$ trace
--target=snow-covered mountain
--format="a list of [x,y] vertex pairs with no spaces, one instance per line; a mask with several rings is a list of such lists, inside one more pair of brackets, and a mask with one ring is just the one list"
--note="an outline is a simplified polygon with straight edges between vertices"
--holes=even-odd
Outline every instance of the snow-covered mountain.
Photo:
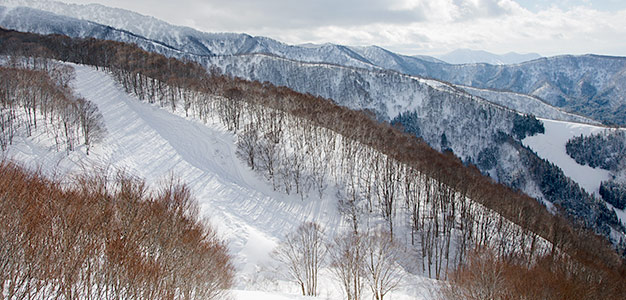
[[495,65],[512,64],[516,64],[540,58],[541,56],[536,53],[521,54],[512,52],[500,55],[480,50],[462,49],[458,49],[446,54],[438,56],[439,59],[450,64],[470,64],[483,63]]
[[[0,3],[12,7],[0,9],[0,25],[12,29],[41,33],[59,33],[77,37],[92,37],[136,43],[145,49],[171,56],[190,58],[204,64],[207,68],[216,67],[230,75],[292,88],[297,91],[330,98],[342,105],[356,109],[370,109],[380,120],[398,122],[437,149],[451,150],[464,161],[474,163],[484,172],[501,182],[523,191],[534,197],[569,207],[578,215],[595,222],[598,217],[595,212],[606,209],[588,199],[564,198],[546,194],[538,179],[543,174],[533,174],[526,162],[527,158],[517,142],[504,139],[503,135],[515,135],[517,125],[524,127],[527,121],[511,108],[542,117],[581,122],[592,122],[588,119],[565,113],[534,98],[491,90],[466,89],[442,82],[411,76],[417,74],[470,85],[525,91],[537,85],[538,78],[543,78],[548,82],[554,78],[541,75],[552,70],[558,70],[571,77],[581,73],[577,67],[579,57],[561,57],[539,60],[514,66],[470,65],[452,65],[399,55],[378,47],[349,47],[330,44],[299,46],[290,46],[267,38],[238,34],[210,34],[183,27],[172,26],[159,20],[127,11],[97,6],[85,6],[33,1],[5,1]],[[599,65],[603,70],[593,82],[599,84],[602,77],[611,78],[621,70],[619,58],[613,62]],[[593,71],[593,62],[585,62],[586,58],[607,62],[605,57],[581,57],[587,79]],[[555,89],[542,85],[533,91],[551,96]],[[604,225],[598,225],[600,232],[606,233],[610,230]],[[48,11],[21,7],[15,5],[27,5]]]
[[566,112],[552,105],[548,104],[537,97],[529,95],[512,92],[502,91],[498,91],[490,89],[483,89],[460,85],[454,85],[458,88],[472,95],[483,98],[494,103],[517,111],[522,113],[531,114],[544,119],[559,120],[584,123],[589,124],[598,124],[599,122],[593,120],[582,116]]
[[[125,10],[110,8],[99,5],[80,5],[46,1],[22,0],[1,0],[0,4],[8,7],[25,6],[79,19],[87,20],[129,32],[186,53],[201,55],[230,55],[264,53],[298,61],[327,63],[369,69],[388,69],[411,75],[425,76],[463,85],[509,91],[536,96],[555,106],[603,121],[625,124],[624,107],[624,69],[626,59],[597,56],[564,56],[538,59],[520,64],[508,65],[475,64],[451,65],[432,58],[400,55],[378,47],[351,47],[331,44],[292,46],[265,37],[254,37],[244,34],[220,33],[205,33],[186,27],[174,26],[154,18]],[[1,24],[5,27],[26,30],[34,25],[20,24],[20,20],[3,20]],[[39,28],[39,32],[51,32],[53,28]],[[154,46],[141,45],[145,48]]]
[[438,70],[428,73],[432,77],[458,84],[482,88],[488,88],[500,90],[507,90],[538,97],[550,104],[567,110],[586,115],[600,121],[606,121],[621,124],[626,124],[626,97],[624,92],[626,88],[626,58],[591,55],[576,56],[566,55],[554,57],[543,58],[515,65],[503,65],[497,66],[484,64],[470,65],[441,65]]
[[[189,28],[173,26],[158,20],[126,11],[97,6],[70,5],[64,4],[57,6],[44,2],[6,1],[10,3],[30,4],[50,11],[69,12],[74,15],[90,16],[95,11],[100,12],[91,19],[106,21],[107,27],[93,22],[86,22],[43,11],[20,7],[0,9],[0,24],[8,28],[45,34],[56,33],[77,37],[91,37],[135,43],[150,51],[154,51],[171,56],[179,57],[193,55],[194,60],[204,60],[208,57],[217,56],[224,56],[220,61],[244,59],[232,56],[244,55],[266,54],[279,60],[283,59],[306,63],[318,63],[361,68],[369,70],[396,70],[408,74],[416,72],[415,68],[429,62],[415,57],[401,56],[379,47],[348,47],[330,44],[319,45],[291,46],[263,37],[253,37],[243,34],[213,34],[199,32]],[[511,97],[512,93],[490,92],[484,91],[476,95],[503,106],[545,118],[582,122],[594,122],[593,120],[565,113],[554,107],[544,104],[537,98],[519,96],[520,101],[516,101]],[[269,78],[256,77],[255,80],[270,81],[276,84],[288,86],[297,90],[336,99],[340,98],[337,94],[319,93],[311,90],[299,89],[286,82],[278,82]],[[126,19],[141,21],[142,27],[135,22],[122,22]],[[112,26],[120,26],[125,30],[119,30]],[[240,74],[233,75],[248,77]]]

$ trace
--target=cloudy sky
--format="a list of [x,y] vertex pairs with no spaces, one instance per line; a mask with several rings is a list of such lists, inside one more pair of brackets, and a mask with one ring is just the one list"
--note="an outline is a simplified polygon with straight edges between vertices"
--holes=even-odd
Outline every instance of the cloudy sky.
[[330,42],[351,45],[378,45],[400,53],[412,55],[417,54],[431,55],[442,54],[458,48],[484,50],[500,54],[512,51],[522,53],[535,52],[546,56],[566,53],[577,54],[591,53],[626,56],[626,0],[558,0],[554,1],[532,0],[300,0],[71,0],[62,1],[77,3],[99,3],[109,6],[123,8],[150,15],[174,24],[188,26],[204,31],[217,32],[240,32],[271,37],[290,44]]

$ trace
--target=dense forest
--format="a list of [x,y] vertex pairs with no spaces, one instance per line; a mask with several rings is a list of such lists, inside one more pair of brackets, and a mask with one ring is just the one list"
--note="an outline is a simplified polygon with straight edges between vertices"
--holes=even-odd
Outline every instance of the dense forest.
[[580,164],[584,165],[588,165],[594,168],[602,168],[611,172],[611,179],[601,182],[599,193],[604,200],[620,210],[626,208],[626,131],[619,130],[608,130],[604,132],[587,136],[578,136],[571,139],[567,142],[566,147],[567,154]]
[[587,136],[577,136],[567,141],[566,148],[567,154],[571,156],[578,163],[582,165],[588,165],[594,168],[598,167],[606,170],[617,171],[622,169],[626,169],[626,132],[622,130],[611,130],[605,133],[594,134]]
[[[536,261],[550,260],[554,263],[542,269],[543,274],[566,275],[564,281],[587,286],[603,285],[603,289],[594,289],[587,295],[587,299],[620,297],[624,292],[625,265],[605,239],[583,228],[575,227],[561,216],[551,214],[534,199],[491,181],[472,166],[467,166],[451,154],[435,151],[418,138],[387,123],[379,123],[366,112],[350,110],[336,105],[329,100],[260,82],[251,82],[209,73],[197,64],[170,59],[144,51],[133,45],[90,39],[72,39],[59,35],[42,36],[2,30],[0,37],[0,53],[12,56],[42,57],[91,65],[109,71],[125,89],[139,98],[203,120],[216,117],[238,137],[238,154],[253,169],[264,175],[274,189],[297,194],[310,201],[326,192],[330,181],[341,188],[339,207],[352,225],[355,233],[368,231],[361,219],[372,213],[380,216],[391,239],[403,232],[411,237],[410,244],[422,255],[421,268],[434,278],[461,276],[463,268],[451,272],[459,266],[470,266],[476,249],[487,248],[494,249],[496,262],[516,260],[513,266],[531,274]],[[541,129],[530,121],[527,129],[521,121],[519,135]],[[511,276],[509,280],[517,282],[523,279]],[[555,269],[559,265],[568,265],[565,270]]]
[[[516,190],[536,190],[541,191],[538,200],[546,201],[557,206],[564,214],[573,218],[576,222],[609,238],[613,228],[623,228],[614,212],[601,201],[581,188],[578,184],[566,176],[558,167],[536,155],[530,148],[524,147],[521,142],[525,137],[545,132],[542,122],[532,115],[513,114],[512,128],[509,132],[501,131],[494,133],[492,146],[486,147],[479,152],[474,160],[470,157],[463,162],[467,165],[475,165],[484,175],[492,177]],[[417,112],[401,113],[390,123],[408,133],[420,137],[423,131],[419,124],[420,118]],[[502,161],[508,161],[511,153],[519,157],[519,163],[525,167],[518,169],[503,170],[497,166]],[[450,146],[449,136],[443,133],[433,147],[443,152],[453,152]],[[612,240],[619,252],[623,252],[626,247],[626,242],[622,240]],[[606,189],[607,195],[613,191]],[[524,188],[530,185],[534,186],[529,189]]]
[[622,210],[626,208],[626,183],[621,183],[614,181],[611,180],[607,181],[603,181],[600,186],[599,192],[603,199],[609,203],[617,208]]

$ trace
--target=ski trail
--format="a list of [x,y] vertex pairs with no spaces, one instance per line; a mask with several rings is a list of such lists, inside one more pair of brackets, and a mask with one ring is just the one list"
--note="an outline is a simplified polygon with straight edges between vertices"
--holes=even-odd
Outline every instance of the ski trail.
[[123,169],[152,183],[159,182],[173,174],[191,187],[203,213],[208,216],[222,234],[228,236],[229,244],[235,258],[237,267],[245,273],[254,272],[256,266],[269,259],[269,253],[285,235],[306,220],[315,220],[333,229],[339,228],[341,221],[336,212],[335,202],[329,198],[302,201],[298,196],[288,196],[279,192],[274,192],[271,187],[248,168],[235,154],[235,140],[232,134],[213,124],[206,124],[176,115],[154,105],[143,102],[129,95],[107,74],[86,66],[74,65],[76,70],[75,91],[83,97],[95,103],[102,113],[108,132],[107,136],[101,144],[93,147],[89,156],[82,157],[82,165],[99,164],[117,169]]
[[541,119],[545,128],[545,133],[525,138],[522,142],[533,150],[542,158],[546,159],[559,167],[563,170],[564,174],[576,182],[586,191],[591,194],[599,195],[599,188],[601,181],[609,179],[609,171],[598,168],[593,168],[587,165],[580,165],[566,153],[566,144],[568,140],[576,136],[584,135],[585,136],[604,131],[605,127],[555,120]]

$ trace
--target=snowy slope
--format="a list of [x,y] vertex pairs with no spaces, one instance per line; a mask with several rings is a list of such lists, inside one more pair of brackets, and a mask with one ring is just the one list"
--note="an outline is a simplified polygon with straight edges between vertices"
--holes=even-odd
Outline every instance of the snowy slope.
[[[586,191],[599,197],[599,191],[600,183],[609,179],[611,176],[610,171],[599,168],[593,168],[587,165],[580,165],[571,157],[566,152],[565,146],[568,140],[575,136],[596,134],[606,130],[606,127],[584,124],[552,120],[542,119],[545,129],[545,134],[540,134],[527,138],[522,141],[525,145],[529,147],[541,157],[553,163],[562,169],[565,175],[569,177],[580,185]],[[617,216],[622,223],[626,225],[626,210],[617,209],[608,204],[609,209],[615,210]]]
[[542,119],[545,129],[545,133],[526,138],[521,142],[536,152],[541,157],[555,164],[561,168],[566,175],[575,181],[584,189],[590,193],[598,195],[600,182],[609,179],[609,171],[584,165],[579,164],[567,154],[565,146],[568,140],[575,136],[586,136],[603,131],[605,127],[569,122]]
[[[17,139],[6,155],[33,167],[41,167],[44,172],[67,178],[73,173],[100,167],[112,172],[122,170],[146,179],[149,184],[155,185],[173,174],[189,185],[200,204],[202,212],[215,224],[222,236],[226,237],[238,271],[238,281],[234,292],[235,299],[301,299],[295,286],[280,279],[263,279],[259,274],[271,274],[270,267],[272,263],[270,253],[285,234],[293,230],[305,220],[314,220],[325,226],[331,235],[344,227],[336,210],[336,199],[329,197],[315,201],[302,201],[299,196],[289,196],[275,191],[235,156],[235,138],[216,122],[203,123],[177,115],[157,106],[144,103],[129,95],[107,74],[89,67],[74,65],[77,75],[73,85],[76,92],[97,105],[103,115],[108,134],[104,141],[91,149],[89,157],[85,155],[83,147],[69,153],[52,150],[50,141],[42,135]],[[394,299],[427,299],[433,296],[429,289],[434,285],[433,281],[421,277],[407,276],[406,287],[391,297]],[[327,275],[321,279],[321,295],[331,299],[341,297],[338,286]]]
[[[493,85],[510,84],[503,88],[514,90],[513,85],[532,85],[524,72],[537,71],[533,78],[540,77],[545,68],[567,70],[564,75],[575,75],[582,71],[572,67],[577,61],[584,62],[582,72],[593,71],[593,66],[601,66],[605,71],[593,73],[600,79],[612,79],[612,72],[620,69],[620,59],[601,57],[566,57],[537,60],[533,62],[509,66],[473,65],[450,65],[401,56],[377,47],[347,47],[329,44],[303,47],[286,45],[266,38],[232,34],[207,34],[170,25],[164,22],[127,11],[108,8],[100,15],[89,6],[56,6],[28,0],[0,0],[0,4],[23,3],[75,15],[85,9],[84,18],[105,19],[110,24],[145,33],[154,39],[149,39],[132,32],[69,17],[27,8],[4,9],[0,6],[0,24],[18,30],[46,33],[56,32],[72,36],[84,37],[88,36],[136,43],[146,50],[197,61],[209,68],[217,66],[227,74],[288,87],[297,91],[330,98],[339,104],[355,109],[368,109],[375,112],[380,119],[390,121],[401,113],[416,112],[416,117],[409,121],[412,128],[419,128],[419,135],[435,149],[443,149],[444,135],[448,148],[465,161],[477,162],[482,171],[489,174],[499,182],[521,190],[539,199],[543,196],[515,149],[497,144],[498,132],[510,133],[516,113],[493,103],[506,103],[511,99],[515,101],[518,108],[524,108],[526,97],[509,97],[507,93],[489,92],[486,101],[465,92],[453,85],[434,80],[427,80],[404,74],[426,74],[434,78],[452,78],[447,80],[471,84],[478,79],[485,80],[494,79]],[[559,116],[564,114],[540,103],[535,103],[530,108],[552,113]],[[581,216],[594,210],[583,205],[571,205]],[[158,23],[162,30],[147,30]],[[398,71],[380,70],[380,66]],[[204,53],[204,55],[192,55],[188,53]]]
[[568,113],[539,99],[539,98],[528,95],[510,92],[476,88],[467,86],[456,86],[466,92],[485,99],[489,101],[509,108],[525,114],[532,114],[539,118],[593,124],[600,124],[598,122],[586,117],[574,114]]

